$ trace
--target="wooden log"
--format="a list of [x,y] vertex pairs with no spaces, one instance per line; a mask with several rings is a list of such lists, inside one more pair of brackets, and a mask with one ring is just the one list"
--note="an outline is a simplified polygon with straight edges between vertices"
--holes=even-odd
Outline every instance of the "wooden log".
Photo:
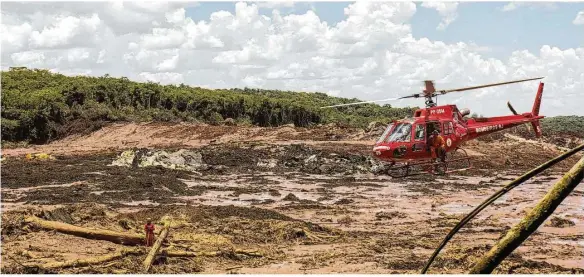
[[562,177],[544,197],[519,223],[509,230],[505,236],[485,255],[478,261],[470,271],[469,274],[490,274],[501,262],[527,239],[555,210],[562,202],[584,178],[584,157],[583,157],[574,165],[571,170]]
[[144,271],[147,273],[150,269],[155,257],[160,249],[162,245],[162,243],[166,238],[168,234],[170,227],[170,219],[166,218],[163,219],[164,225],[162,231],[150,251],[143,263],[144,267]]
[[25,222],[30,223],[44,229],[51,230],[66,234],[97,240],[103,240],[125,245],[141,245],[144,241],[144,235],[117,232],[106,230],[84,228],[61,222],[44,220],[34,216],[25,217]]
[[145,253],[142,249],[123,249],[115,253],[96,257],[62,262],[54,262],[41,265],[35,265],[38,267],[46,270],[66,268],[73,267],[80,267],[98,264],[115,260],[124,257],[128,255],[137,255]]

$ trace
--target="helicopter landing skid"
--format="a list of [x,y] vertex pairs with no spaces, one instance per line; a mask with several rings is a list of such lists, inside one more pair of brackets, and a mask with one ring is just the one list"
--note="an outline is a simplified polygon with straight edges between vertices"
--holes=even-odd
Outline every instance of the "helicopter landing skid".
[[449,154],[445,162],[436,162],[432,160],[427,160],[420,162],[408,162],[400,164],[393,164],[387,169],[387,173],[393,178],[403,178],[408,176],[412,176],[424,174],[443,175],[455,172],[468,170],[473,167],[469,157],[464,149],[459,148]]

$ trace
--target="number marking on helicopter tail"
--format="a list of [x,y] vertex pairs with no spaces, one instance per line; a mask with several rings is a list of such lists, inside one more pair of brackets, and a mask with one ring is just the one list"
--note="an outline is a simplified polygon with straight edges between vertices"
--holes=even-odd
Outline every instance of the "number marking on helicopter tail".
[[476,132],[479,133],[485,132],[498,130],[503,129],[503,125],[502,124],[498,124],[496,125],[481,127],[476,128]]

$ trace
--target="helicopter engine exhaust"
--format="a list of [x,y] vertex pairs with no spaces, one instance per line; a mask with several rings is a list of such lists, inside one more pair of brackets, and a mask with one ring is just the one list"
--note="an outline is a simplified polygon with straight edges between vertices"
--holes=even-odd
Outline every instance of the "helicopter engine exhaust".
[[462,117],[466,116],[470,114],[470,110],[467,108],[465,108],[460,111],[460,112],[462,116]]

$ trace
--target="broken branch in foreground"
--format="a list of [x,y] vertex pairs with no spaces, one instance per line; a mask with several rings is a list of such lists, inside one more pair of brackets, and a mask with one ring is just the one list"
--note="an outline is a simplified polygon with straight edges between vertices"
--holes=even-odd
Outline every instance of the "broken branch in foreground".
[[107,230],[91,229],[80,227],[65,223],[53,221],[44,220],[35,216],[30,216],[25,218],[25,222],[30,223],[44,229],[53,230],[58,232],[91,239],[100,240],[104,240],[124,245],[141,245],[144,241],[144,235],[116,232]]

